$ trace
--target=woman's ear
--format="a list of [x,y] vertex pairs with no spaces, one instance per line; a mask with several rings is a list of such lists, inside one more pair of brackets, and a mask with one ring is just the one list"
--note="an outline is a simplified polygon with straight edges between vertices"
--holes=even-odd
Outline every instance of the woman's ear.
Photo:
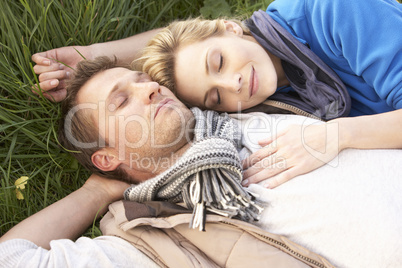
[[243,30],[240,25],[235,22],[231,21],[227,21],[225,20],[224,22],[226,29],[227,32],[233,33],[238,36],[242,37],[243,35]]
[[97,151],[92,155],[91,159],[93,164],[99,169],[103,171],[111,171],[116,169],[121,163],[118,159],[118,157],[114,154],[105,148],[104,148]]

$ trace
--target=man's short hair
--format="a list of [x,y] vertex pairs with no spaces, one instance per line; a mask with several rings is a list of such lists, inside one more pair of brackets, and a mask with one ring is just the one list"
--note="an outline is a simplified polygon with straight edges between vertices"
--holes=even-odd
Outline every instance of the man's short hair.
[[[118,66],[116,57],[113,60],[105,56],[99,57],[93,60],[84,60],[78,63],[75,72],[74,76],[69,83],[67,87],[67,96],[62,103],[62,117],[59,124],[58,138],[61,145],[66,149],[87,169],[93,173],[109,178],[131,182],[127,173],[120,167],[112,171],[102,171],[94,165],[91,159],[92,155],[101,148],[100,141],[107,147],[109,145],[99,136],[99,131],[85,109],[78,109],[73,113],[69,113],[78,105],[77,96],[81,88],[92,78],[97,74],[106,70],[118,67],[122,67],[126,68],[126,66]],[[91,146],[83,146],[80,144],[91,144]]]

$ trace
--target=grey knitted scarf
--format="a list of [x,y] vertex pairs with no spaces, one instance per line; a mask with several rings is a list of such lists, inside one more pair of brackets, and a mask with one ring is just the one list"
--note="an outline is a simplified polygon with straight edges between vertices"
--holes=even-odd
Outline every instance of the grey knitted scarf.
[[202,111],[197,108],[191,108],[196,120],[194,132],[194,140],[191,146],[173,166],[158,176],[127,189],[124,194],[125,199],[138,202],[161,200],[172,202],[184,202],[188,208],[193,209],[193,216],[189,227],[204,230],[207,211],[228,217],[236,217],[245,221],[258,220],[262,208],[255,202],[255,198],[242,187],[240,183],[242,178],[242,168],[237,149],[240,143],[240,134],[237,124],[227,114],[221,115],[213,111]]

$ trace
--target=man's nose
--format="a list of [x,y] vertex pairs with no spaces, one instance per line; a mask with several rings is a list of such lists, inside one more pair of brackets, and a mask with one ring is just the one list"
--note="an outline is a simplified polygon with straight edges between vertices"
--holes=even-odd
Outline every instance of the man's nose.
[[222,79],[222,88],[224,88],[234,93],[238,93],[241,91],[243,83],[243,79],[241,74],[234,74],[234,75],[230,77],[226,77]]
[[159,93],[160,95],[160,86],[157,82],[149,81],[151,82],[147,82],[135,83],[134,88],[135,86],[135,94],[137,98],[138,98],[145,103],[143,104],[148,104],[152,103],[152,101]]

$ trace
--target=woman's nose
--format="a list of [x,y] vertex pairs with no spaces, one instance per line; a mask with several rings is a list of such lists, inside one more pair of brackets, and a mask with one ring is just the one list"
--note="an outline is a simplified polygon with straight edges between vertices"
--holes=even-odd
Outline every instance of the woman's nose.
[[225,78],[224,78],[222,82],[222,87],[227,89],[228,90],[232,91],[230,92],[238,93],[240,92],[242,88],[243,80],[241,74],[236,74],[231,77]]

